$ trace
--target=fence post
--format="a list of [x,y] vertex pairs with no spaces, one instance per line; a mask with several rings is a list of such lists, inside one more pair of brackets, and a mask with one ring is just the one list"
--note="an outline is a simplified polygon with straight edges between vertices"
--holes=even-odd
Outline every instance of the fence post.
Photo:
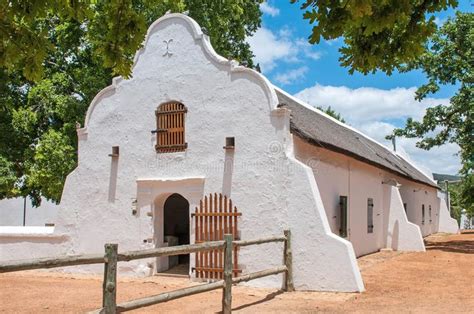
[[232,234],[225,234],[224,237],[225,244],[224,253],[224,283],[222,305],[222,310],[223,314],[228,314],[232,312],[232,281],[233,265],[232,261],[233,243],[232,244],[233,238]]
[[285,276],[284,290],[287,291],[294,291],[293,277],[292,264],[292,259],[291,238],[291,231],[289,230],[284,230],[284,236],[286,237],[286,241],[284,243],[284,263],[287,269]]
[[116,302],[117,268],[117,258],[118,244],[105,244],[105,263],[104,270],[103,293],[103,308],[101,312],[107,314],[116,314]]

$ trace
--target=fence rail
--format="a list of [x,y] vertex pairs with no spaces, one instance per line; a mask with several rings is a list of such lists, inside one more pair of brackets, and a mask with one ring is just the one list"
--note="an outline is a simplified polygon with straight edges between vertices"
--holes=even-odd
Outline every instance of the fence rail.
[[[283,236],[277,236],[252,240],[245,240],[233,241],[232,235],[226,234],[223,241],[206,242],[195,244],[160,248],[136,251],[130,251],[118,253],[118,244],[105,244],[105,255],[99,254],[92,254],[55,258],[46,258],[8,262],[0,262],[0,273],[27,270],[104,263],[103,300],[101,308],[92,312],[109,314],[128,311],[196,294],[218,289],[223,289],[222,308],[223,314],[231,313],[232,295],[232,285],[272,275],[283,273],[284,277],[283,287],[284,291],[293,291],[292,266],[291,233],[286,229]],[[171,256],[206,251],[224,248],[224,280],[176,290],[118,304],[116,302],[117,278],[117,263],[140,259],[163,256]],[[232,278],[233,267],[232,254],[234,247],[243,247],[253,245],[258,245],[273,242],[284,242],[283,265]]]
[[77,255],[65,257],[51,258],[44,258],[24,260],[8,262],[0,262],[0,273],[28,270],[41,269],[53,268],[71,266],[81,265],[88,264],[100,264],[105,262],[104,254],[88,254],[86,255]]

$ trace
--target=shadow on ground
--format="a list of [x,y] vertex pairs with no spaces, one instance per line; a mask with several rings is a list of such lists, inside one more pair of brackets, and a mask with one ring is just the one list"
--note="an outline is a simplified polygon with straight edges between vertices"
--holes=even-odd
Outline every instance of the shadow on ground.
[[241,310],[245,308],[253,306],[259,304],[269,301],[273,299],[277,296],[284,293],[284,291],[282,290],[278,290],[278,291],[271,293],[266,296],[262,299],[255,301],[254,302],[241,305],[232,309],[234,311]]
[[459,253],[468,254],[474,254],[474,241],[448,241],[444,242],[430,241],[429,240],[425,242],[426,251],[427,250],[439,250],[447,252]]

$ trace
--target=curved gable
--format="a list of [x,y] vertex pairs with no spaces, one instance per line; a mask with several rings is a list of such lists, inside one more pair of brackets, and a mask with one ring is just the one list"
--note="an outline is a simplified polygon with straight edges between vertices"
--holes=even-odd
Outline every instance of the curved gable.
[[[251,69],[239,65],[237,61],[227,59],[217,54],[211,45],[209,37],[203,33],[199,25],[191,18],[185,15],[177,13],[163,15],[151,25],[148,30],[142,48],[137,51],[134,58],[134,63],[132,67],[132,78],[139,77],[148,71],[154,71],[157,65],[154,61],[150,63],[150,56],[157,61],[155,57],[159,55],[164,58],[174,58],[179,51],[185,55],[189,53],[190,46],[186,45],[182,45],[185,37],[192,38],[196,47],[202,51],[205,58],[216,67],[228,72],[231,77],[234,77],[242,75],[259,85],[264,91],[268,100],[268,109],[271,110],[275,109],[278,103],[278,99],[274,90],[270,82],[261,74]],[[96,95],[92,101],[87,111],[84,126],[79,132],[84,133],[98,104],[107,97],[114,94],[118,87],[124,82],[130,81],[119,76],[114,78],[111,85],[107,86]],[[183,62],[183,67],[187,66],[186,59],[179,56]],[[136,71],[139,69],[147,69],[144,71]],[[175,70],[180,71],[177,67]]]

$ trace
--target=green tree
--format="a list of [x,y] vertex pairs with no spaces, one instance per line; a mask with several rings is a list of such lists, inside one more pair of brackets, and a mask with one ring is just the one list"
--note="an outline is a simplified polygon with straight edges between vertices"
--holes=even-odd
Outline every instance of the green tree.
[[43,1],[0,2],[0,38],[0,198],[30,195],[34,204],[38,206],[41,196],[59,202],[65,178],[76,165],[77,136],[75,131],[77,123],[82,124],[88,107],[94,96],[110,82],[115,73],[128,77],[135,52],[141,45],[148,26],[167,11],[176,12],[189,11],[189,15],[207,29],[214,47],[219,54],[252,64],[252,53],[244,38],[254,33],[261,23],[260,0],[185,0],[97,1],[89,2],[60,0],[52,1]]
[[453,85],[460,86],[452,98],[449,105],[439,105],[428,108],[421,121],[416,121],[411,118],[407,119],[405,127],[394,130],[393,134],[387,137],[400,136],[422,139],[417,143],[418,147],[429,150],[433,147],[442,145],[448,142],[458,144],[460,148],[462,182],[459,194],[460,205],[470,210],[474,215],[474,175],[473,171],[474,165],[474,14],[458,12],[454,18],[449,20],[431,37],[430,42],[426,45],[425,52],[416,60],[405,67],[403,71],[409,71],[415,69],[421,69],[427,76],[428,82],[420,87],[416,93],[416,99],[421,100],[430,94],[438,92],[442,85]]
[[[1,22],[0,27],[0,66],[11,73],[21,68],[24,76],[30,80],[39,80],[44,72],[44,64],[49,55],[54,54],[57,47],[50,33],[58,24],[68,20],[77,23],[82,31],[82,44],[90,47],[94,56],[107,68],[111,68],[113,73],[126,77],[130,76],[134,53],[140,48],[149,24],[167,11],[174,12],[182,12],[187,9],[190,15],[209,30],[213,46],[225,56],[231,57],[237,60],[252,63],[252,54],[248,45],[244,39],[253,33],[260,25],[260,14],[259,5],[264,0],[222,0],[218,1],[208,0],[148,0],[134,1],[130,0],[112,1],[26,0],[22,1],[0,1]],[[76,36],[77,32],[69,35]]]
[[316,108],[318,109],[332,117],[344,123],[346,122],[342,116],[341,115],[341,114],[332,109],[331,106],[328,106],[325,110],[323,107],[319,106]]
[[460,186],[459,193],[459,203],[462,208],[466,210],[468,217],[474,217],[474,173],[466,174],[462,179]]
[[[330,1],[326,0],[302,0],[301,9],[305,11],[303,17],[313,24],[312,34],[309,38],[310,43],[319,43],[321,39],[329,40],[344,37],[344,45],[340,50],[341,56],[340,61],[343,66],[349,67],[351,73],[358,71],[364,73],[374,72],[379,69],[389,74],[400,65],[410,62],[424,52],[424,46],[429,36],[435,32],[436,28],[433,16],[426,18],[431,14],[448,8],[457,6],[458,0],[353,0]],[[292,3],[296,3],[300,0],[291,0]]]

